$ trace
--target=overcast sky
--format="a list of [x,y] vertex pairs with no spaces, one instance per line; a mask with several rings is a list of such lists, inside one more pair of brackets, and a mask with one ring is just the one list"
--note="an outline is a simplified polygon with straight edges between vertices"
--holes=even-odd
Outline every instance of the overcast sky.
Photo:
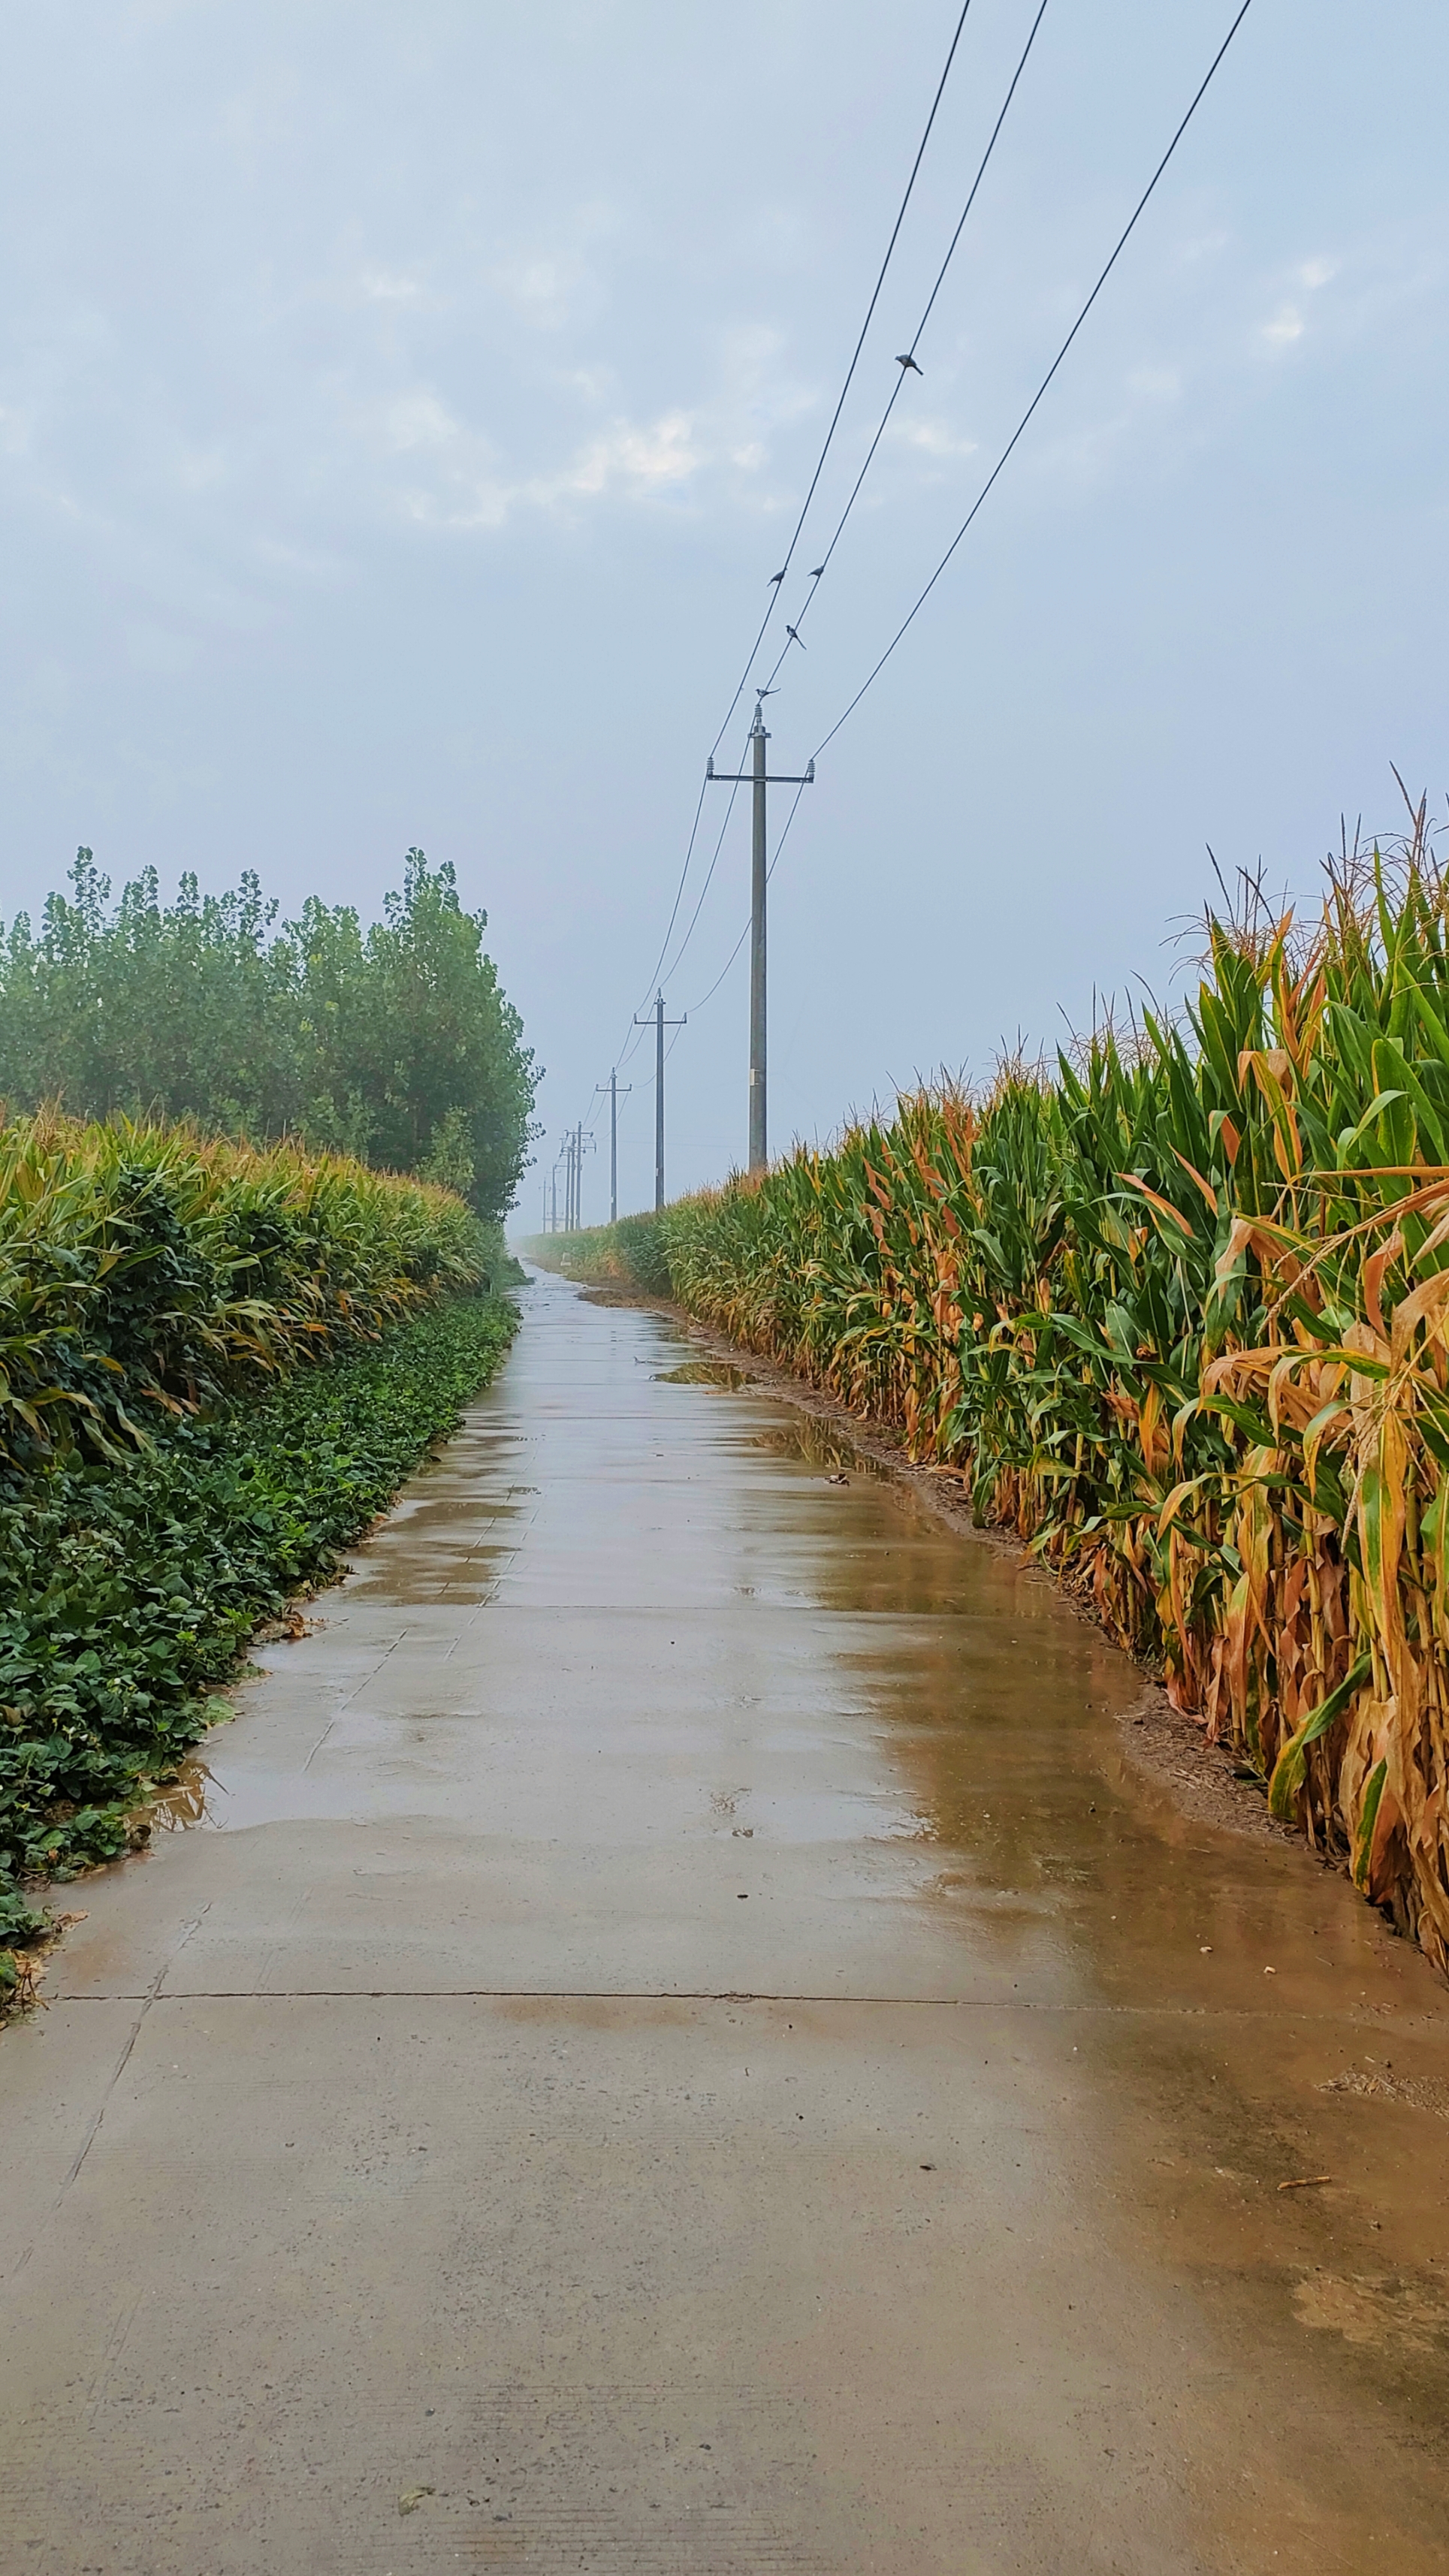
[[[3,495],[0,909],[37,908],[84,840],[116,883],[148,862],[222,886],[253,866],[290,909],[310,892],[375,911],[411,842],[454,864],[544,1065],[545,1142],[520,1213],[532,1219],[559,1131],[592,1103],[649,992],[703,773],[820,446],[959,13],[958,0],[389,0],[0,0],[0,491]],[[920,1070],[988,1071],[1002,1040],[1038,1043],[1091,1016],[1093,990],[1169,985],[1173,930],[1212,887],[1206,849],[1305,888],[1341,817],[1394,824],[1393,763],[1444,808],[1448,12],[1440,0],[1256,0],[1170,171],[1029,432],[901,651],[819,763],[772,884],[772,1144],[819,1133]],[[1000,143],[863,494],[769,708],[774,765],[800,769],[878,655],[970,505],[1218,46],[1235,0],[1050,0]],[[925,302],[1038,0],[975,0],[785,603],[792,621]],[[746,955],[705,1002],[748,912],[748,818],[741,798],[667,1000],[691,1015],[669,1061],[670,1189],[722,1175],[746,1147]],[[649,1049],[625,1066],[621,1198],[653,1195]],[[679,926],[689,922],[725,809],[713,789]],[[604,1213],[606,1149],[587,1168],[585,1215]],[[743,750],[744,702],[720,758]]]

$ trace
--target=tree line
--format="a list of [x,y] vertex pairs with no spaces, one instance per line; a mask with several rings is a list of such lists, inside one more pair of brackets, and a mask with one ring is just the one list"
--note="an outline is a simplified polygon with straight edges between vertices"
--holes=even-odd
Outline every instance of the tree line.
[[70,892],[48,897],[37,933],[24,912],[0,930],[0,1095],[17,1110],[58,1098],[77,1115],[154,1114],[265,1142],[285,1135],[454,1186],[486,1220],[503,1218],[527,1163],[539,1069],[482,943],[487,914],[463,909],[451,864],[430,868],[420,848],[407,852],[402,889],[384,897],[383,918],[364,929],[357,910],[310,899],[287,921],[250,871],[231,892],[202,894],[195,874],[182,875],[175,903],[163,904],[154,868],[125,885],[113,908],[110,883],[83,847],[70,874]]

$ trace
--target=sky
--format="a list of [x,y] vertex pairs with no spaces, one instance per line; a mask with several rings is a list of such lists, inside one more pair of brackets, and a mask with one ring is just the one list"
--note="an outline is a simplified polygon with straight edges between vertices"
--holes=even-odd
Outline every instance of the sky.
[[[661,981],[676,1032],[666,1079],[670,1193],[722,1177],[747,1150],[747,952],[749,838],[746,800],[709,787],[669,958],[658,967],[703,778],[827,431],[960,13],[958,0],[388,0],[0,0],[0,914],[37,910],[85,842],[116,886],[146,864],[220,888],[251,867],[290,912],[310,893],[376,914],[411,844],[452,863],[546,1074],[519,1225],[535,1222],[564,1128],[593,1124],[582,1212],[607,1215],[607,1116],[596,1088],[619,1066],[621,1206],[653,1200],[653,1041],[632,1026]],[[1256,0],[1078,341],[936,590],[803,792],[770,887],[772,1151],[942,1070],[984,1080],[1003,1049],[1049,1047],[1112,996],[1182,993],[1195,912],[1240,865],[1308,897],[1342,823],[1392,831],[1404,781],[1444,811],[1449,185],[1440,135],[1449,41],[1443,0]],[[861,495],[766,709],[772,767],[800,771],[863,681],[976,499],[1227,31],[1237,0],[1049,0],[995,151]],[[972,0],[860,361],[781,600],[793,623],[916,330],[1038,3]],[[754,701],[745,692],[718,760],[737,766]],[[772,845],[794,791],[771,791]]]

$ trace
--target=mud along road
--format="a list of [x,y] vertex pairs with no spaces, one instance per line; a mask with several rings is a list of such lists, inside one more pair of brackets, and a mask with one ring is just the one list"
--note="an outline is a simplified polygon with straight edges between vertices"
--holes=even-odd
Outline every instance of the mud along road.
[[510,1365],[298,1642],[273,1647],[210,1748],[205,1819],[77,1893],[88,1912],[49,1969],[49,2011],[0,2039],[0,2565],[19,2576],[398,2576],[472,2566],[658,2576],[959,2576],[1020,2570],[1442,2572],[1449,2564],[1449,2003],[1425,1965],[1307,1855],[1189,1823],[1123,1765],[1118,1719],[1140,1684],[1027,1566],[931,1522],[908,1492],[833,1450],[821,1430],[695,1358],[667,1324],[537,1280]]

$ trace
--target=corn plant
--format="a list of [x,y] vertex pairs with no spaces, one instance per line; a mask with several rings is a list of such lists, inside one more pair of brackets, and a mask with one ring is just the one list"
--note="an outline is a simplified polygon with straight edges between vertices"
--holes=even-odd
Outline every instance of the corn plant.
[[1125,1037],[1108,1026],[1049,1070],[1010,1065],[979,1100],[946,1088],[902,1098],[892,1118],[852,1126],[829,1153],[809,1152],[666,1209],[651,1237],[682,1305],[902,1432],[911,1455],[968,1472],[978,1516],[1029,1542],[1126,1647],[1160,1667],[1173,1701],[1258,1770],[1277,1813],[1347,1860],[1362,1890],[1449,1967],[1449,893],[1427,844],[1422,808],[1405,848],[1333,868],[1319,917],[1210,919],[1201,985],[1177,1023],[1150,1011]]
[[480,1225],[449,1190],[283,1144],[264,1150],[178,1128],[116,1120],[88,1125],[46,1112],[0,1127],[0,1475],[21,1479],[75,1450],[114,1460],[134,1450],[164,1417],[196,1413],[236,1387],[264,1382],[348,1342],[370,1339],[417,1309],[478,1283],[485,1249]]

